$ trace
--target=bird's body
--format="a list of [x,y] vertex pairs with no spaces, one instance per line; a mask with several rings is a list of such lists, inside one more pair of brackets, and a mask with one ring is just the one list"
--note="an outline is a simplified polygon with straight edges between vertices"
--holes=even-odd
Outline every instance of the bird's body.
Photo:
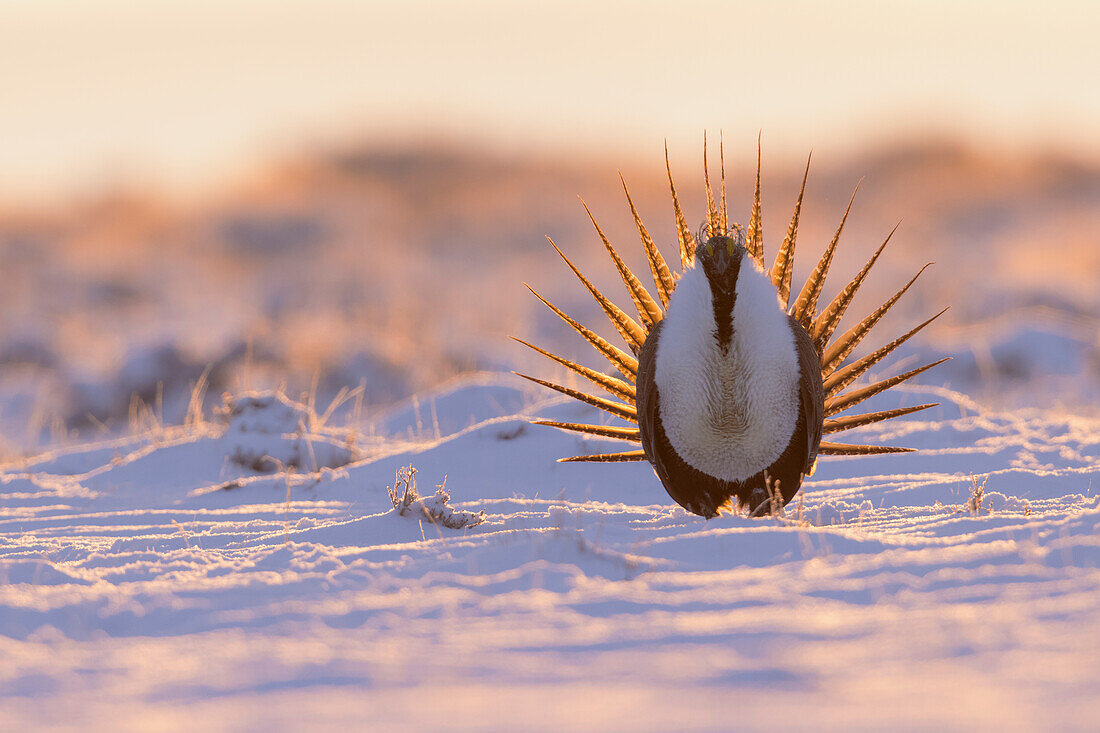
[[591,436],[641,443],[641,450],[575,456],[559,460],[596,462],[649,461],[670,496],[689,511],[711,518],[723,508],[743,509],[755,515],[778,510],[794,497],[819,455],[870,455],[907,452],[907,448],[827,442],[821,437],[936,406],[925,404],[855,415],[839,414],[941,363],[945,358],[845,393],[848,386],[940,315],[943,311],[867,355],[850,362],[852,352],[919,276],[923,269],[881,306],[837,337],[835,332],[854,296],[890,239],[889,235],[864,267],[819,311],[819,300],[849,210],[800,291],[790,289],[806,175],[789,225],[771,267],[765,268],[761,213],[760,153],[749,226],[745,229],[727,218],[724,169],[719,204],[714,200],[703,143],[708,216],[703,232],[694,237],[686,225],[666,155],[682,272],[674,275],[626,193],[656,288],[653,295],[627,266],[592,217],[592,222],[630,294],[638,319],[628,314],[595,287],[551,240],[553,246],[596,300],[630,352],[613,345],[531,290],[610,362],[621,377],[602,373],[517,339],[608,392],[610,399],[533,377],[526,378],[637,425],[633,427],[539,420],[535,422]]
[[[776,490],[789,501],[816,460],[823,411],[820,369],[808,335],[779,305],[775,288],[737,239],[716,236],[707,243],[729,262],[721,273],[699,263],[685,271],[669,303],[663,320],[649,331],[638,360],[638,413],[642,447],[672,498],[695,513],[714,517],[720,507],[736,502],[753,512]],[[697,249],[696,260],[709,258],[705,248]],[[800,364],[800,353],[813,357],[808,365]]]

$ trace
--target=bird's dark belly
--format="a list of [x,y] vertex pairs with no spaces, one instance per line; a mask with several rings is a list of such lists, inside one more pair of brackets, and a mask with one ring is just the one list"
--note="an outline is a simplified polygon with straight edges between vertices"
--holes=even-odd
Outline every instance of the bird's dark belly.
[[709,518],[717,515],[719,508],[734,498],[742,508],[753,511],[768,497],[767,478],[771,480],[781,496],[784,506],[792,499],[800,487],[806,462],[807,435],[804,416],[800,407],[793,435],[778,459],[765,469],[743,481],[725,481],[698,470],[684,461],[672,446],[659,419],[653,421],[653,439],[650,443],[659,455],[666,476],[658,474],[670,496],[686,509]]

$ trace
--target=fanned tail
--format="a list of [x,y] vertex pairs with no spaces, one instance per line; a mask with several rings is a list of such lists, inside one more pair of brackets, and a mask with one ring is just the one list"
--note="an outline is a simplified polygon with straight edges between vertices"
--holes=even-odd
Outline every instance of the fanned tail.
[[[848,363],[851,354],[929,265],[925,265],[893,296],[851,328],[834,337],[841,320],[896,230],[892,230],[861,269],[819,314],[819,300],[859,185],[855,189],[833,237],[796,297],[792,296],[791,285],[800,219],[812,153],[808,158],[791,220],[768,274],[777,291],[779,302],[808,332],[818,352],[826,402],[822,433],[829,435],[904,416],[934,407],[935,403],[838,416],[853,407],[904,382],[947,360],[942,359],[845,393],[841,392],[946,311],[942,311],[863,357]],[[622,174],[619,176],[647,261],[655,290],[651,292],[623,261],[585,204],[585,210],[628,291],[637,314],[638,321],[600,292],[550,238],[546,238],[597,302],[632,354],[606,341],[530,288],[532,293],[580,335],[615,368],[622,378],[600,372],[518,338],[514,339],[607,392],[612,400],[516,372],[519,376],[637,425],[637,357],[652,327],[662,319],[682,273],[672,271],[639,214]],[[706,138],[704,134],[704,181],[706,190],[707,228],[711,236],[728,233],[732,225],[728,217],[723,138],[719,142],[720,179],[717,203],[710,179]],[[761,212],[762,136],[758,136],[755,187],[745,245],[750,256],[763,268],[764,251]],[[665,159],[682,271],[692,266],[696,243],[683,212],[673,178],[666,141]],[[534,423],[581,434],[638,443],[641,439],[640,428],[540,420]],[[820,442],[819,455],[855,456],[910,452],[911,448]],[[621,462],[646,460],[643,450],[575,456],[559,459],[566,462]]]

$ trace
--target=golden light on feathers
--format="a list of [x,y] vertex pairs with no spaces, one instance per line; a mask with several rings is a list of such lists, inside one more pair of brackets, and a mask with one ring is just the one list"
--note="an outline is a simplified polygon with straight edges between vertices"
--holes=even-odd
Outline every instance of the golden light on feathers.
[[[925,410],[937,403],[838,417],[834,417],[944,361],[938,360],[887,379],[846,392],[842,390],[945,312],[940,312],[866,356],[847,364],[847,358],[929,265],[925,265],[899,291],[863,319],[834,339],[835,331],[852,300],[893,235],[892,230],[865,265],[819,314],[818,306],[828,272],[858,189],[858,183],[832,239],[795,298],[791,301],[791,282],[800,216],[809,168],[809,158],[789,226],[770,267],[765,266],[761,211],[761,150],[758,138],[756,179],[749,224],[745,232],[745,248],[775,284],[780,302],[812,337],[819,356],[826,400],[823,433],[831,434]],[[531,289],[534,294],[605,357],[621,377],[611,376],[576,363],[518,338],[514,339],[584,378],[610,395],[607,399],[525,374],[518,375],[634,424],[639,422],[635,405],[638,355],[650,329],[661,320],[682,271],[691,266],[697,242],[686,222],[673,178],[666,144],[665,157],[680,257],[680,272],[672,272],[638,213],[624,179],[622,186],[650,268],[655,297],[623,260],[583,201],[584,208],[629,293],[637,318],[631,316],[596,288],[548,236],[551,245],[597,302],[622,339],[629,353],[602,338]],[[742,229],[728,220],[725,184],[724,145],[720,142],[720,192],[717,202],[711,184],[704,136],[704,181],[707,205],[705,229],[710,237]],[[540,420],[534,423],[606,438],[641,443],[638,427],[618,427]],[[821,442],[820,455],[867,455],[906,452],[911,448]],[[647,460],[643,450],[568,457],[560,461],[618,462]]]

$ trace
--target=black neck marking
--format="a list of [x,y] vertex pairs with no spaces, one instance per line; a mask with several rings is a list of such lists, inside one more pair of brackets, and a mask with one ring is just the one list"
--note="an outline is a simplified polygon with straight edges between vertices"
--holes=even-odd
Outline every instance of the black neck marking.
[[738,280],[741,258],[735,258],[728,270],[722,276],[722,284],[708,277],[711,290],[714,315],[716,326],[714,336],[722,352],[727,350],[731,342],[733,330],[732,314],[736,298],[736,284]]

